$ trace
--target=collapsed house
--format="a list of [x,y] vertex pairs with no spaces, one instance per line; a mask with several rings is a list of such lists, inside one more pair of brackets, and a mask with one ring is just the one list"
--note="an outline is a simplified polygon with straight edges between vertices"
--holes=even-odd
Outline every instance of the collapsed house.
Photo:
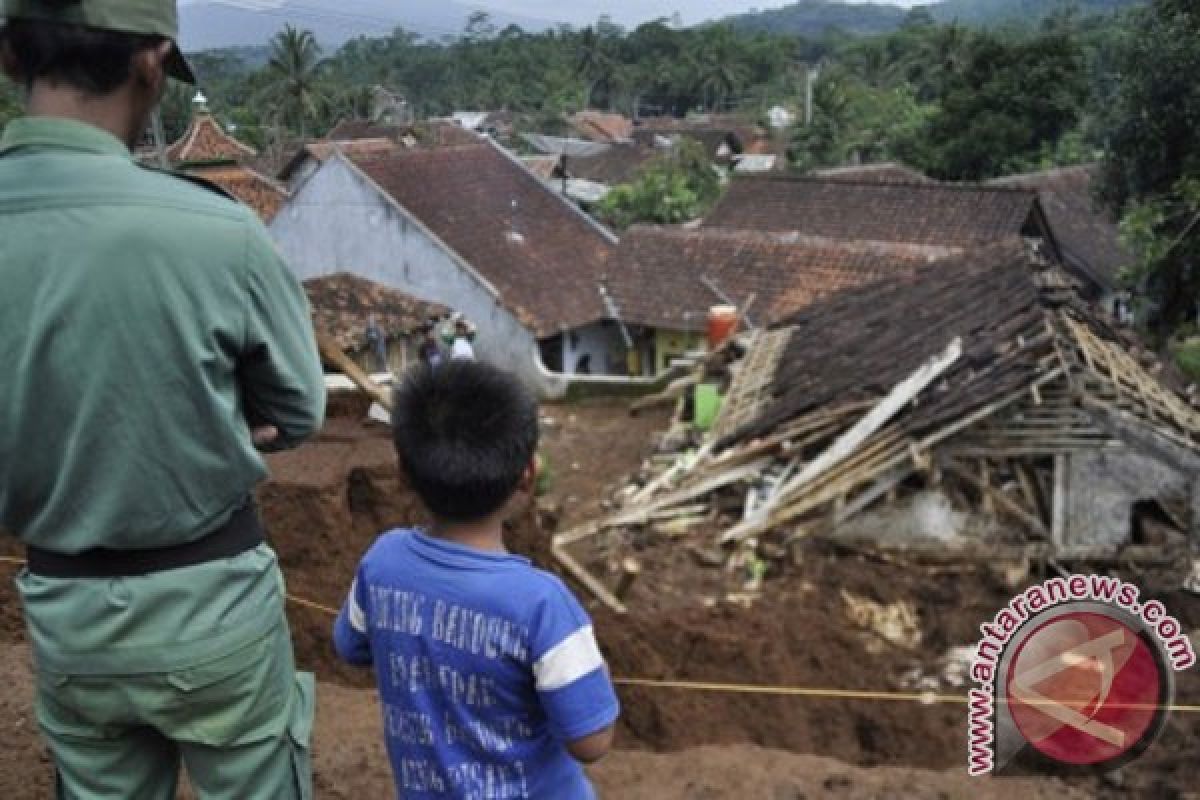
[[418,352],[425,330],[447,318],[452,311],[439,304],[426,302],[399,291],[348,273],[339,273],[306,280],[303,284],[310,306],[314,329],[319,333],[326,336],[364,372],[377,372],[381,367],[376,351],[372,348],[368,331],[373,323],[382,338],[390,372],[401,374],[418,360]]
[[804,537],[841,535],[867,514],[904,507],[933,492],[955,513],[991,520],[986,530],[961,526],[954,538],[958,545],[1006,547],[1029,558],[1083,561],[1114,559],[1148,543],[1159,556],[1173,542],[1181,551],[1197,517],[1200,417],[1183,394],[1166,385],[1162,366],[1079,298],[1075,283],[1062,269],[1035,255],[1025,241],[1013,240],[968,252],[883,281],[820,299],[771,330],[749,332],[654,399],[679,398],[681,411],[694,384],[720,383],[726,398],[712,431],[703,437],[678,424],[666,441],[679,455],[617,492],[613,515],[555,537],[555,557],[607,603],[620,611],[619,591],[583,568],[570,549],[583,540],[666,524],[672,537],[706,531],[731,559],[779,558]]

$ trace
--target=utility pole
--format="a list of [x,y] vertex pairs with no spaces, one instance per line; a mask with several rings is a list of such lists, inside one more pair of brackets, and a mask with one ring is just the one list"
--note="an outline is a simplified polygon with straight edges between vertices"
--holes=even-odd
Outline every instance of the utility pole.
[[814,86],[819,76],[819,68],[810,65],[806,65],[806,81],[805,104],[805,127],[812,125],[813,115]]

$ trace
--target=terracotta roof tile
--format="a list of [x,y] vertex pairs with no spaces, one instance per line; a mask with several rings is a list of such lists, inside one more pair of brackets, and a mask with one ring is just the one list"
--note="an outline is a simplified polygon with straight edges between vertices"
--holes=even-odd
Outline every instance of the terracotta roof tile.
[[598,285],[614,245],[598,226],[548,188],[515,159],[488,142],[468,146],[396,153],[382,158],[351,158],[358,168],[494,286],[503,301],[539,338],[606,317]]
[[366,120],[350,119],[339,122],[325,137],[326,142],[341,142],[370,139],[388,139],[394,142],[399,142],[407,137],[413,137],[420,145],[433,147],[450,146],[459,146],[480,143],[481,137],[452,121],[446,120],[430,120],[412,125],[402,125],[377,123]]
[[866,240],[957,247],[974,246],[1022,234],[1037,209],[1036,192],[1002,188],[937,184],[891,184],[809,179],[778,175],[765,175],[736,178],[708,217],[704,225],[776,232],[796,232],[847,241]]
[[1095,164],[1062,168],[996,179],[990,185],[1037,190],[1049,223],[1065,259],[1103,284],[1110,286],[1116,285],[1119,271],[1133,262],[1133,257],[1120,241],[1117,224],[1108,213],[1097,204],[1092,195],[1092,184],[1096,169]]
[[243,203],[253,209],[265,223],[269,223],[274,217],[288,197],[288,193],[281,185],[246,166],[234,164],[223,165],[201,166],[187,168],[186,172],[216,184]]
[[918,170],[896,162],[886,162],[882,163],[857,165],[816,170],[811,173],[811,177],[834,181],[847,181],[863,183],[894,183],[899,184],[934,183],[935,181]]
[[366,331],[371,315],[375,316],[378,326],[388,335],[410,336],[429,320],[443,318],[451,312],[445,306],[420,300],[407,294],[349,273],[339,273],[305,281],[304,287],[310,303],[314,326],[318,330],[331,336],[343,350],[351,353],[367,347]]
[[570,158],[567,163],[567,171],[571,177],[612,186],[632,182],[648,164],[659,154],[657,150],[633,144],[618,144],[597,155]]
[[917,270],[823,298],[784,322],[794,328],[774,376],[771,403],[751,426],[736,434],[736,438],[759,435],[798,415],[826,405],[880,397],[958,336],[963,339],[964,355],[939,381],[941,388],[924,394],[920,403],[905,414],[905,426],[920,432],[943,424],[1029,383],[1030,376],[1043,371],[1039,352],[1013,345],[1023,335],[1029,341],[1045,330],[1044,310],[1035,279],[1039,267],[1031,261],[1026,244],[1016,238],[967,252]]
[[629,140],[633,134],[634,126],[632,120],[620,114],[595,111],[582,111],[574,114],[568,119],[571,127],[586,139],[597,142],[612,143],[620,142]]
[[210,113],[201,112],[194,115],[186,132],[167,149],[166,155],[170,163],[176,166],[222,162],[239,162],[253,158],[258,154],[254,149],[240,142],[225,131]]
[[747,315],[757,323],[770,322],[837,291],[899,273],[909,274],[922,264],[957,253],[955,249],[867,242],[848,243],[817,237],[710,228],[691,230],[675,227],[638,226],[628,230],[622,238],[609,273],[609,287],[626,322],[669,329],[698,330],[704,327],[708,309],[729,299],[743,307],[754,296]]

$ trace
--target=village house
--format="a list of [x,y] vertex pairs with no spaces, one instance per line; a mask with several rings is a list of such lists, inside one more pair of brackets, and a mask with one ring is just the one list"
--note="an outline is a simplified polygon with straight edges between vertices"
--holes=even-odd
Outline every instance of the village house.
[[650,366],[655,375],[669,368],[673,360],[704,346],[708,312],[715,305],[731,305],[740,308],[744,327],[763,327],[843,288],[861,286],[896,274],[911,274],[919,266],[956,253],[956,249],[925,245],[839,241],[823,237],[721,228],[688,229],[676,226],[635,226],[624,233],[612,262],[607,286],[624,323],[641,334],[638,338],[639,361]]
[[[808,553],[803,544],[818,538],[840,549],[895,554],[904,562],[971,563],[1023,577],[1040,564],[1063,564],[1088,570],[1120,563],[1192,568],[1189,540],[1200,526],[1200,414],[1164,375],[1156,356],[1080,298],[1070,277],[1022,238],[1012,237],[855,288],[823,295],[772,328],[754,328],[696,363],[688,373],[635,407],[675,401],[677,412],[663,438],[663,466],[648,462],[630,483],[615,489],[612,513],[555,536],[551,552],[601,601],[620,613],[629,570],[618,571],[615,588],[569,550],[584,541],[651,530],[669,540],[694,532],[712,536],[710,545],[689,545],[690,554],[706,565],[751,574],[745,590],[757,591],[754,566]],[[701,399],[707,389],[725,394],[718,410],[701,426]]]
[[478,136],[453,123],[432,121],[409,125],[396,124],[366,120],[343,120],[336,125],[324,139],[306,143],[299,148],[280,170],[278,179],[285,184],[290,192],[295,192],[337,149],[355,158],[364,158],[382,155],[398,150],[475,144],[481,140]]
[[1094,285],[1104,288],[1101,304],[1117,318],[1128,321],[1131,314],[1126,297],[1119,290],[1121,271],[1134,263],[1134,257],[1120,240],[1118,227],[1111,213],[1101,208],[1093,196],[1093,183],[1097,168],[1096,164],[1086,164],[1004,177],[988,182],[990,186],[1018,188],[1037,191],[1042,207],[1056,238],[1064,261],[1074,273],[1086,275]]
[[381,335],[388,359],[387,370],[400,375],[419,358],[418,350],[426,329],[443,321],[451,311],[440,304],[424,302],[404,293],[348,273],[340,273],[310,279],[302,282],[310,304],[314,328],[318,333],[327,336],[366,373],[384,372],[367,333],[373,324]]
[[603,199],[613,187],[634,182],[663,150],[648,148],[632,143],[598,146],[594,151],[584,151],[581,155],[553,154],[526,156],[521,158],[523,164],[553,189],[573,200],[588,211]]
[[489,140],[466,146],[403,150],[380,156],[358,156],[337,150],[302,184],[269,228],[291,266],[303,280],[346,272],[461,312],[479,329],[475,348],[480,357],[511,369],[548,397],[563,394],[575,373],[623,375],[629,371],[623,358],[612,358],[627,335],[610,309],[603,283],[616,238],[536,178],[514,157]]
[[[1096,164],[1086,164],[1002,177],[986,182],[985,186],[1028,190],[1037,192],[1042,212],[1053,234],[1063,261],[1073,273],[1083,276],[1098,304],[1119,318],[1129,319],[1128,305],[1119,289],[1121,271],[1133,262],[1132,256],[1121,242],[1117,225],[1111,214],[1100,207],[1092,195]],[[917,170],[896,161],[813,170],[809,177],[827,181],[898,184],[937,183]],[[1113,304],[1119,297],[1122,301],[1119,307]]]
[[[805,469],[773,505],[780,514],[762,514],[727,537],[734,540],[765,524],[794,524],[832,503],[840,520],[865,510],[898,487],[947,493],[956,509],[997,514],[1033,542],[1049,546],[1051,555],[1066,558],[1110,558],[1123,546],[1142,544],[1149,528],[1187,534],[1199,523],[1200,416],[1181,393],[1163,381],[1157,357],[1081,299],[1059,267],[1031,253],[1027,242],[1016,240],[970,251],[949,261],[920,268],[915,278],[897,278],[822,299],[797,313],[749,346],[761,357],[737,377],[716,434],[727,444],[752,439],[860,404],[828,433],[828,442],[841,437],[840,461],[826,460],[824,471]],[[870,426],[867,413],[879,407]]]
[[864,180],[845,175],[817,178],[800,178],[777,174],[736,178],[704,222],[705,226],[822,236],[841,241],[871,241],[965,249],[1020,236],[1037,243],[1047,257],[1065,265],[1087,299],[1100,304],[1112,289],[1100,274],[1064,257],[1058,237],[1037,192],[1031,189],[928,182],[895,182],[890,179],[898,170],[891,166]]
[[[239,141],[223,128],[208,108],[204,97],[198,93],[193,104],[193,116],[187,129],[181,137],[165,150],[167,163],[174,169],[199,177],[216,185],[257,212],[264,222],[271,221],[288,196],[285,187],[248,165],[259,155],[253,148]],[[151,163],[156,159],[148,153],[144,158]]]
[[591,110],[585,110],[570,115],[567,120],[569,128],[580,138],[590,141],[609,144],[626,143],[632,139],[635,122],[621,114]]

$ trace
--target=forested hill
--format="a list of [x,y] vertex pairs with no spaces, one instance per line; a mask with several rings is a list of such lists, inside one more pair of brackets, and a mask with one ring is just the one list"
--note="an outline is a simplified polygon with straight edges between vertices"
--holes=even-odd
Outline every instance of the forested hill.
[[[741,29],[818,37],[832,28],[856,34],[873,34],[894,31],[904,22],[908,12],[896,6],[873,3],[851,4],[829,0],[802,0],[779,9],[730,17],[727,21]],[[922,7],[927,10],[940,22],[956,22],[979,27],[988,27],[1007,23],[1036,21],[1057,11],[1073,8],[1084,14],[1108,13],[1141,4],[1145,0],[944,0]]]

